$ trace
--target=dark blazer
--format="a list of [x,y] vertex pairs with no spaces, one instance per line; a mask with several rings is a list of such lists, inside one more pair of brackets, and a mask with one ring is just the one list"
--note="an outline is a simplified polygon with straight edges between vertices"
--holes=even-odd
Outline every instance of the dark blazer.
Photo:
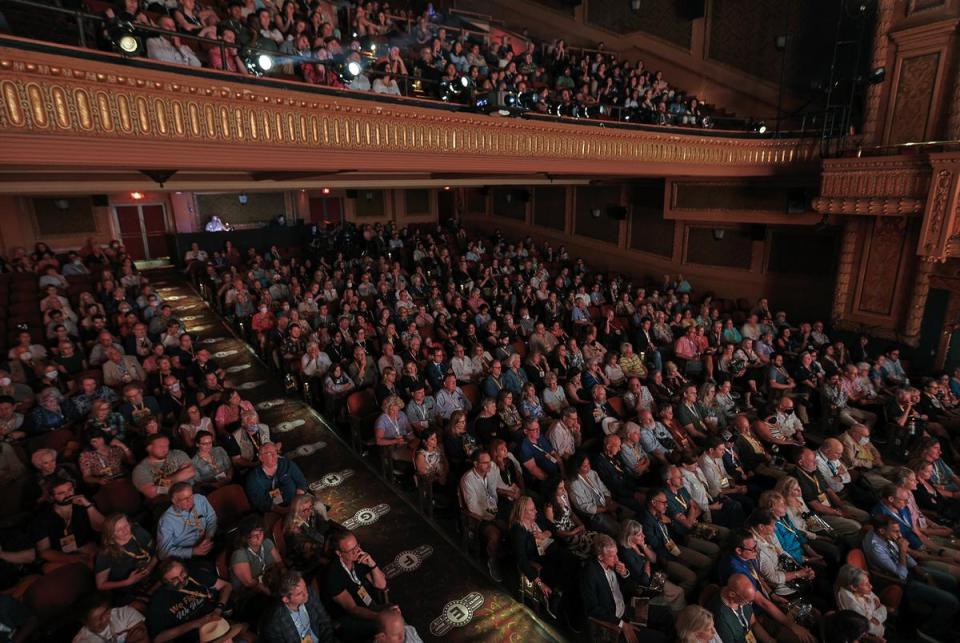
[[636,489],[633,482],[629,477],[618,458],[612,461],[603,453],[595,455],[591,460],[593,467],[603,482],[609,489],[615,499],[622,498],[631,497]]
[[[615,624],[619,622],[615,612],[616,608],[613,593],[608,582],[604,571],[598,560],[594,558],[587,561],[581,571],[580,580],[580,589],[585,613],[588,618],[593,618]],[[615,574],[626,602],[627,593],[623,585],[623,580],[620,576]]]
[[[658,526],[659,520],[647,509],[641,514],[640,519],[647,543],[656,554],[658,561],[662,564],[668,561],[675,560],[675,557],[668,552],[666,545],[666,539],[662,531]],[[673,535],[669,526],[666,526],[669,534]]]
[[[260,639],[272,643],[300,643],[301,639],[289,610],[281,601],[276,600],[266,612],[260,625]],[[306,606],[312,628],[318,639],[315,643],[333,643],[335,639],[331,620],[315,593],[308,589],[308,599]]]

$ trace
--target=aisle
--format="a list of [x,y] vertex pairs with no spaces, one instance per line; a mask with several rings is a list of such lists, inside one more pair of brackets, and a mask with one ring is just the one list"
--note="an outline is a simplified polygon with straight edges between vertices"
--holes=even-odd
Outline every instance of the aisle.
[[412,504],[379,478],[317,414],[299,398],[284,398],[281,382],[231,330],[178,272],[166,270],[147,273],[163,298],[173,306],[175,312],[202,346],[207,346],[246,399],[254,403],[262,419],[272,429],[274,440],[282,442],[284,455],[295,460],[319,497],[332,507],[331,517],[354,530],[363,546],[388,574],[391,600],[401,606],[409,622],[416,626],[424,640],[465,641],[560,641],[564,639],[489,578],[415,510]]

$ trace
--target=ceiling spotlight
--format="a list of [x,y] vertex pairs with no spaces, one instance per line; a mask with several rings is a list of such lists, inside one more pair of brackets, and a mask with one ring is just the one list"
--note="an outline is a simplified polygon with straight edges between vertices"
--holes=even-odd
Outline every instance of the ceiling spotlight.
[[140,55],[143,51],[143,42],[133,24],[129,21],[115,20],[108,28],[108,32],[111,40],[115,48],[122,54],[126,56],[135,56]]
[[357,61],[349,61],[346,65],[345,70],[350,76],[351,78],[355,78],[359,76],[362,72],[362,65]]
[[135,200],[142,200],[144,197],[143,193],[136,191],[135,192],[131,192],[131,197]]
[[762,134],[766,133],[767,127],[764,121],[756,121],[753,125],[752,129],[757,133]]
[[325,187],[321,189],[321,193],[325,195],[329,195],[331,191],[330,188]]
[[885,67],[879,67],[874,69],[869,73],[867,77],[867,81],[871,84],[879,84],[885,80],[886,71]]
[[242,205],[246,205],[248,202],[248,195],[245,193],[240,193],[238,196],[238,200],[241,206]]
[[451,186],[447,185],[448,186],[444,186],[443,189],[445,191],[449,191],[451,188]]

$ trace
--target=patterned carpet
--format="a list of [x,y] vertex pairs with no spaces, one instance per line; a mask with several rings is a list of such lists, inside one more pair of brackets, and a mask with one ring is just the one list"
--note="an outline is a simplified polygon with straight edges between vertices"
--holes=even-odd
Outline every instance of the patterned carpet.
[[453,544],[452,535],[419,514],[407,496],[384,482],[311,407],[298,398],[284,398],[281,382],[233,332],[178,273],[166,270],[148,273],[163,298],[174,306],[174,314],[184,321],[189,332],[210,349],[244,396],[256,405],[263,421],[271,426],[275,440],[282,442],[284,455],[295,460],[320,498],[332,507],[332,518],[354,529],[362,545],[389,575],[390,600],[400,605],[408,622],[416,627],[424,641],[562,641],[566,639],[515,599],[515,576],[511,573],[503,587],[491,582],[481,562],[470,559]]

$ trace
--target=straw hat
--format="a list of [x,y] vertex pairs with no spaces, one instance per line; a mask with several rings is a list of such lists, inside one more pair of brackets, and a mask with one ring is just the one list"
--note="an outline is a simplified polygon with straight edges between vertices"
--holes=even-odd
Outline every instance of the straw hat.
[[220,618],[220,619],[206,623],[199,628],[199,639],[200,643],[219,643],[227,639],[237,636],[243,629],[243,624],[231,625],[226,619]]

